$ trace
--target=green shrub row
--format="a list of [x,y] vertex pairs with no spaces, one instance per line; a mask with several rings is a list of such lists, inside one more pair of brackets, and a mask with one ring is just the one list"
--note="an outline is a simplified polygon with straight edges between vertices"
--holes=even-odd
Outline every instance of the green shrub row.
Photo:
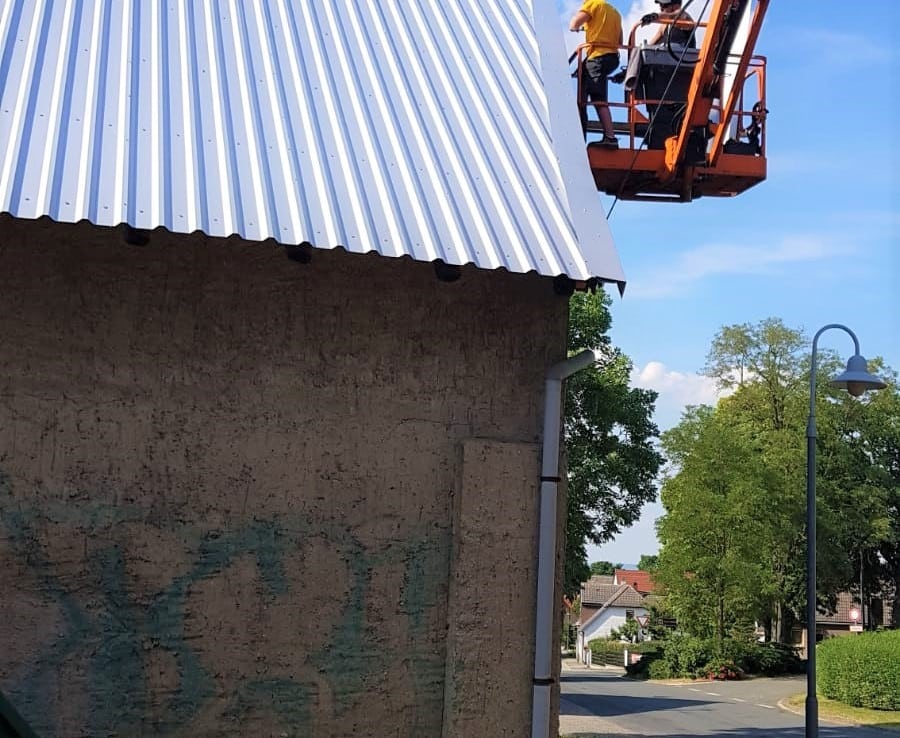
[[604,654],[622,654],[624,650],[636,644],[631,644],[619,641],[614,641],[603,639],[596,639],[589,642],[588,647],[595,655]]
[[637,643],[630,643],[616,640],[596,639],[589,642],[588,647],[595,655],[608,654],[622,654],[626,649],[631,653],[642,653],[653,652],[661,648],[656,642],[648,641]]
[[883,631],[828,639],[817,647],[817,688],[825,696],[853,706],[879,710],[900,710],[900,631]]
[[771,676],[803,672],[804,665],[790,646],[771,643],[762,644],[727,638],[722,644],[710,639],[675,634],[664,641],[656,642],[656,651],[647,653],[637,664],[627,667],[626,671],[634,677],[655,679],[680,678],[737,679],[746,674],[754,674]]

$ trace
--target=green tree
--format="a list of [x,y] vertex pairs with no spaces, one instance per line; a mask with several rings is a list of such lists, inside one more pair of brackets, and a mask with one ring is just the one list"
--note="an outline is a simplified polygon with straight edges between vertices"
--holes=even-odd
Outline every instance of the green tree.
[[659,560],[659,555],[652,555],[642,554],[638,563],[638,569],[642,571],[653,572],[658,568]]
[[566,383],[565,440],[568,473],[564,589],[567,595],[577,594],[590,573],[586,555],[586,543],[603,544],[638,520],[642,506],[656,498],[655,478],[663,460],[655,444],[660,432],[652,420],[656,392],[629,386],[632,365],[628,357],[612,345],[608,333],[611,323],[609,311],[610,297],[602,291],[574,294],[570,301],[568,348],[571,354],[586,349],[601,349],[604,357],[601,362],[570,377]]
[[802,332],[787,328],[779,318],[769,318],[756,325],[744,324],[723,327],[714,337],[704,370],[705,375],[715,378],[720,389],[736,389],[751,384],[761,386],[766,402],[766,410],[773,428],[780,429],[784,427],[787,400],[789,395],[799,389],[802,383],[801,367],[807,343]]
[[621,568],[623,564],[616,564],[606,561],[599,561],[590,563],[590,575],[614,575],[616,568]]
[[[778,318],[769,318],[758,323],[725,326],[714,336],[703,373],[716,379],[719,388],[734,391],[727,402],[735,421],[747,428],[755,442],[759,461],[769,472],[769,496],[772,505],[780,514],[771,518],[772,536],[777,542],[770,550],[770,574],[773,587],[765,613],[761,617],[771,637],[785,641],[793,621],[802,620],[805,603],[805,424],[806,420],[809,341],[802,331],[789,328]],[[821,358],[823,368],[833,365],[833,358],[825,354]],[[830,569],[824,566],[823,582],[831,580]],[[831,559],[821,556],[823,563]]]
[[[710,534],[722,533],[730,515],[728,507],[716,506],[720,498],[728,499],[733,489],[741,489],[756,511],[740,528],[753,530],[759,544],[752,553],[757,572],[725,566],[708,569],[709,578],[725,575],[744,580],[747,589],[743,601],[728,598],[727,579],[715,580],[722,586],[705,606],[724,606],[736,620],[758,618],[767,624],[770,636],[783,641],[793,621],[803,620],[805,603],[805,427],[808,410],[809,342],[802,332],[788,328],[777,318],[756,323],[722,327],[712,342],[705,370],[723,388],[733,391],[714,408],[690,408],[678,426],[664,435],[664,447],[673,465],[662,492],[666,514],[661,525],[667,541],[659,559],[670,581],[697,569],[687,556],[677,559],[698,531],[689,531],[692,524]],[[897,543],[900,538],[897,510],[897,443],[898,403],[896,389],[856,399],[822,381],[817,385],[818,447],[818,585],[820,606],[833,605],[836,593],[855,586],[862,561],[865,581],[896,583]],[[832,352],[821,351],[818,358],[821,378],[837,372],[843,365]],[[739,551],[742,540],[733,536],[717,543]],[[675,590],[703,589],[704,584],[676,582]],[[689,499],[692,484],[705,491]],[[722,633],[721,611],[714,625]],[[708,630],[713,618],[705,618]]]
[[[900,392],[896,373],[876,359],[869,367],[889,383],[886,389],[855,398],[839,390],[821,407],[819,424],[826,430],[820,434],[819,486],[825,489],[825,514],[830,522],[830,529],[842,531],[843,548],[837,555],[843,567],[844,580],[850,579],[852,589],[858,592],[860,575],[863,582],[861,595],[870,612],[869,595],[874,592],[900,593]],[[900,625],[899,612],[894,615],[895,625]]]
[[667,604],[683,628],[696,635],[716,638],[721,642],[736,621],[760,614],[769,585],[768,555],[773,544],[771,518],[773,510],[767,497],[770,480],[765,468],[758,464],[753,440],[725,407],[715,410],[707,407],[691,408],[680,425],[672,432],[663,434],[663,447],[670,459],[675,459],[679,470],[664,481],[661,492],[665,513],[657,525],[661,548],[655,579],[664,586]]

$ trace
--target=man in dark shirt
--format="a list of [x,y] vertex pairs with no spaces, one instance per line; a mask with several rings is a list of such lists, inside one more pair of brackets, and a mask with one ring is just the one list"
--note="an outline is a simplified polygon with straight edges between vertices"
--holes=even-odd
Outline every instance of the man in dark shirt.
[[[662,18],[672,21],[673,23],[662,24],[653,39],[649,41],[649,45],[664,44],[674,44],[696,48],[695,27],[687,27],[686,23],[694,24],[692,17],[686,12],[682,11],[682,4],[680,0],[656,0],[660,7],[660,12],[646,15],[641,19],[643,25],[655,22]],[[679,25],[674,25],[675,20],[679,21]],[[680,24],[685,21],[685,25]]]

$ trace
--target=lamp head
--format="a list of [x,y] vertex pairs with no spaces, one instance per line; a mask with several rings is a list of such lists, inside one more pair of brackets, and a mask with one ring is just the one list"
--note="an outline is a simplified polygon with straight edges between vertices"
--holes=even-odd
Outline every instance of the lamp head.
[[868,390],[884,389],[887,385],[883,380],[876,376],[869,373],[866,360],[863,356],[856,354],[849,359],[846,370],[830,382],[831,386],[847,390],[853,397],[858,397]]

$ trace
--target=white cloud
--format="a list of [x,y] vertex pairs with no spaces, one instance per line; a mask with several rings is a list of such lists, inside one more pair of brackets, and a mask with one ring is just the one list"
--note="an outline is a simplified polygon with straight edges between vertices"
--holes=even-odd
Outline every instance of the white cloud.
[[[655,420],[661,430],[667,430],[677,424],[686,405],[713,404],[728,393],[717,391],[714,380],[694,373],[684,373],[670,369],[662,362],[652,361],[641,367],[634,367],[630,380],[636,386],[657,391],[659,395],[656,404]],[[601,546],[587,545],[587,556],[589,561],[608,561],[636,565],[642,554],[654,554],[658,552],[659,546],[655,530],[655,520],[665,513],[660,503],[654,502],[644,507],[640,519],[635,525],[619,534],[615,539]]]
[[667,404],[683,409],[686,405],[713,404],[723,395],[717,389],[714,379],[702,375],[684,373],[669,369],[662,362],[651,361],[642,368],[637,367],[633,370],[631,379],[636,386],[657,391],[661,400],[665,400]]
[[666,263],[653,265],[649,270],[630,277],[628,287],[629,298],[659,299],[685,294],[695,284],[711,277],[726,275],[777,275],[781,268],[795,264],[822,261],[841,254],[846,255],[846,244],[842,249],[828,239],[811,236],[783,236],[780,242],[749,246],[737,244],[711,244],[684,251]]

